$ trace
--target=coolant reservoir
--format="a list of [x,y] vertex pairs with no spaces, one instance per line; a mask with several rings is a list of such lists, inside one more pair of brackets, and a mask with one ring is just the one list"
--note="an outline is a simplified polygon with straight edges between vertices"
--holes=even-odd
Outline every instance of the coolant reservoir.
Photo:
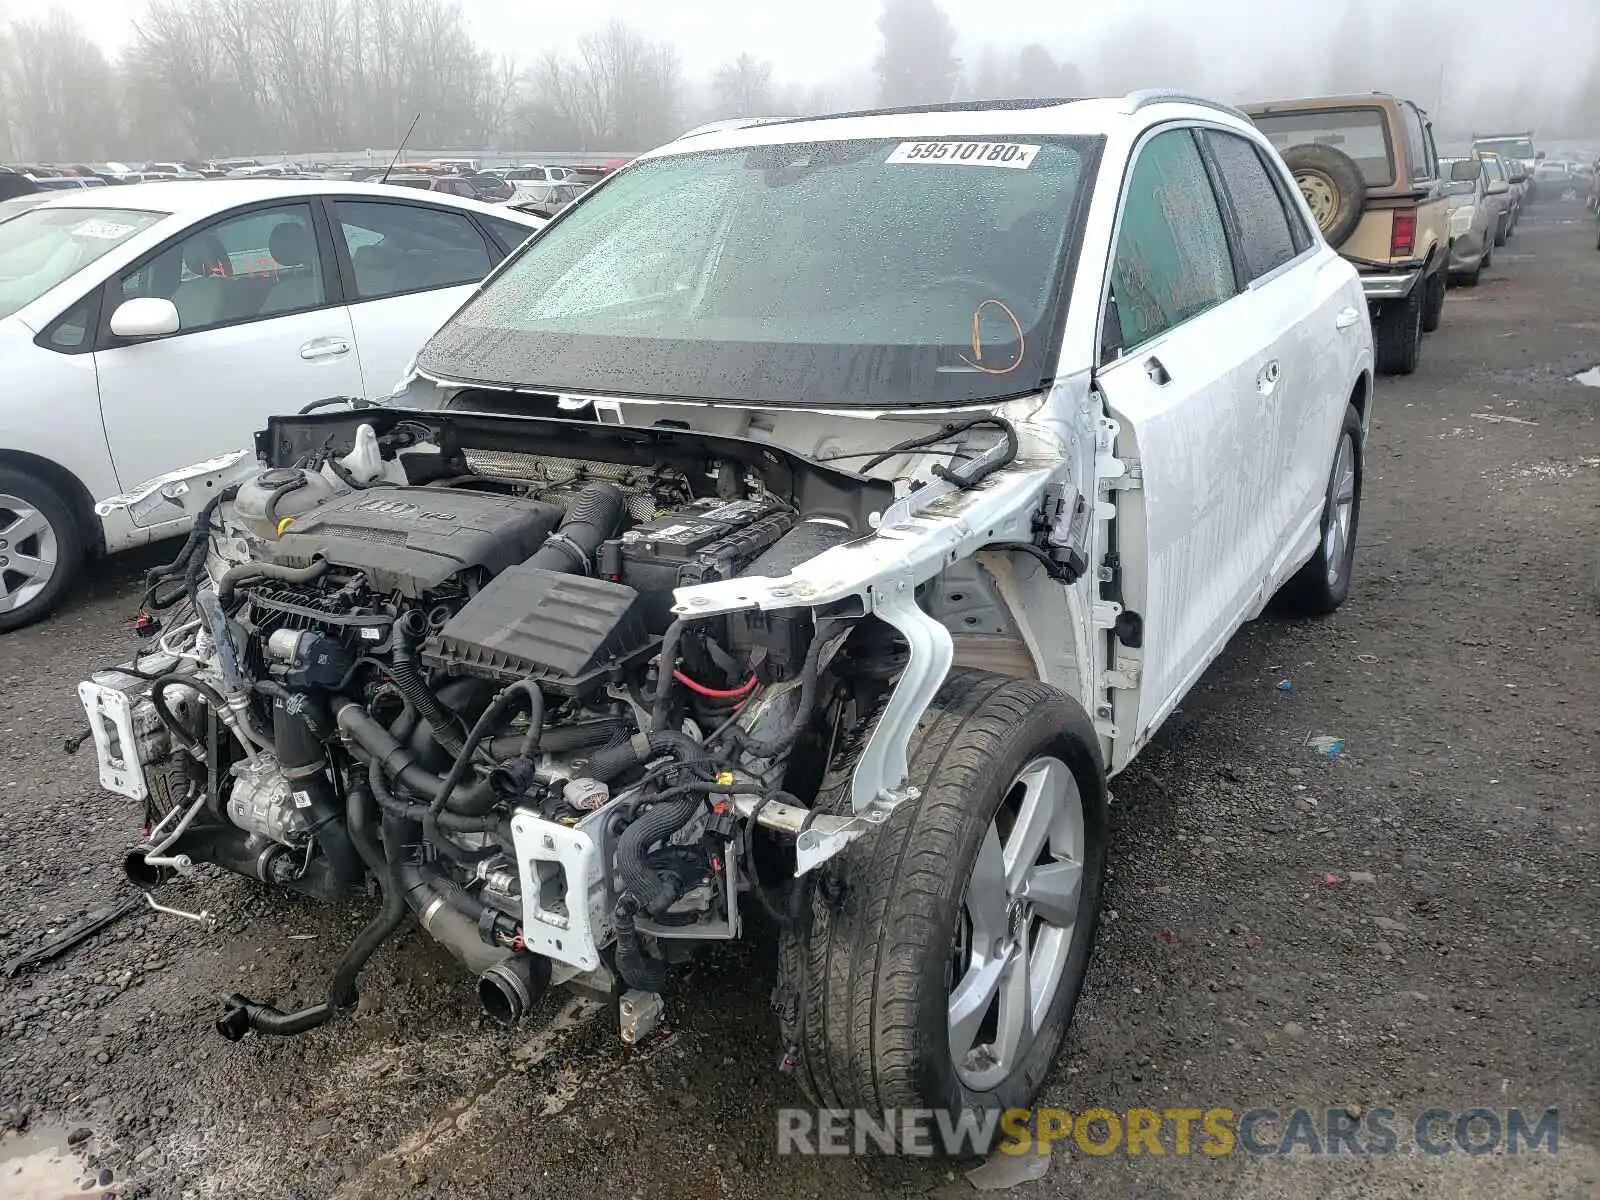
[[266,540],[275,538],[282,523],[313,508],[347,489],[335,485],[322,474],[297,468],[272,468],[263,471],[242,485],[234,502],[233,515],[236,522],[246,527],[253,536]]

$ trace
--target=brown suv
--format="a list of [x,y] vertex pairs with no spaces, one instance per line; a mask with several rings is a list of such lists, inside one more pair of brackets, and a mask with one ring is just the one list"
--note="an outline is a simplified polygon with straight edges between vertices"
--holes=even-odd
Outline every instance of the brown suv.
[[1378,371],[1409,375],[1416,367],[1423,333],[1437,329],[1445,300],[1449,257],[1449,212],[1429,118],[1416,104],[1383,93],[1252,104],[1243,108],[1280,153],[1296,179],[1326,240],[1359,270],[1372,317]]

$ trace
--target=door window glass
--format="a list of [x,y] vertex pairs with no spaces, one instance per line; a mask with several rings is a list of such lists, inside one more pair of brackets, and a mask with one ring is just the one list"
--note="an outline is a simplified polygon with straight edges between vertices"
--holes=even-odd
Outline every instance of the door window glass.
[[339,201],[334,205],[340,229],[350,253],[357,298],[365,300],[430,289],[478,283],[492,266],[488,246],[470,219],[462,214],[412,204]]
[[122,298],[156,297],[170,299],[178,309],[181,331],[186,333],[249,320],[262,319],[325,305],[327,299],[310,207],[300,203],[253,211],[204,227],[121,278]]
[[1218,204],[1193,136],[1188,130],[1173,130],[1157,135],[1144,146],[1130,176],[1111,272],[1113,298],[1121,328],[1123,350],[1139,344],[1235,295],[1238,286]]
[[1297,251],[1288,216],[1281,197],[1253,145],[1245,139],[1230,134],[1208,131],[1205,136],[1215,157],[1238,219],[1243,253],[1251,280],[1257,279],[1294,258]]

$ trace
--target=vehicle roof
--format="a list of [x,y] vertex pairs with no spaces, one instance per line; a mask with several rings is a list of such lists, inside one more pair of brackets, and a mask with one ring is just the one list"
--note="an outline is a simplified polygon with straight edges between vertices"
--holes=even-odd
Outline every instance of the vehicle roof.
[[1304,97],[1300,98],[1254,102],[1240,105],[1241,110],[1250,115],[1262,115],[1304,110],[1336,109],[1358,107],[1390,107],[1400,104],[1400,99],[1390,93],[1372,92],[1368,93]]
[[1176,93],[1137,92],[1118,98],[1066,99],[1053,98],[953,103],[770,120],[704,132],[660,146],[634,161],[721,149],[800,142],[890,138],[923,139],[950,136],[1100,136],[1111,130],[1145,126],[1180,109],[1187,114],[1249,126],[1242,113],[1219,103]]
[[[416,201],[417,191],[394,186],[351,181],[308,179],[267,178],[177,181],[132,184],[112,189],[74,189],[56,194],[47,204],[57,207],[116,208],[165,213],[195,219],[210,213],[260,201],[299,196],[334,195],[353,197],[395,198],[401,195]],[[503,207],[443,193],[430,193],[428,202],[490,214],[500,212]]]

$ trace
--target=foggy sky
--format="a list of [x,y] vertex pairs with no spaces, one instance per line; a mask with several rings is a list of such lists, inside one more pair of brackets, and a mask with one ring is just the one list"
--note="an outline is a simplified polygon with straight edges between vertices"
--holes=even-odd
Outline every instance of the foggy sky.
[[[1025,0],[940,0],[959,33],[958,53],[970,64],[988,47],[1013,47],[1035,41],[1083,69],[1088,77],[1136,86],[1186,86],[1232,101],[1269,87],[1268,97],[1319,90],[1317,73],[1347,34],[1346,6],[1294,0]],[[478,40],[529,63],[546,49],[567,49],[581,35],[615,16],[676,47],[691,84],[742,52],[773,62],[775,84],[823,85],[852,100],[870,88],[870,69],[879,47],[876,0],[461,0]],[[1436,103],[1441,64],[1445,68],[1444,100],[1471,92],[1485,76],[1523,78],[1530,93],[1566,91],[1580,83],[1600,49],[1600,0],[1378,0],[1366,4],[1369,29],[1406,63],[1412,97],[1430,108]],[[45,0],[75,15],[109,52],[129,38],[142,0]],[[1151,34],[1146,61],[1126,61],[1129,28]],[[1108,76],[1097,56],[1101,43],[1120,30],[1118,61]],[[39,0],[0,0],[0,16],[39,12]],[[1387,78],[1367,79],[1354,68],[1349,89],[1400,88]],[[1422,5],[1449,16],[1417,18]]]

